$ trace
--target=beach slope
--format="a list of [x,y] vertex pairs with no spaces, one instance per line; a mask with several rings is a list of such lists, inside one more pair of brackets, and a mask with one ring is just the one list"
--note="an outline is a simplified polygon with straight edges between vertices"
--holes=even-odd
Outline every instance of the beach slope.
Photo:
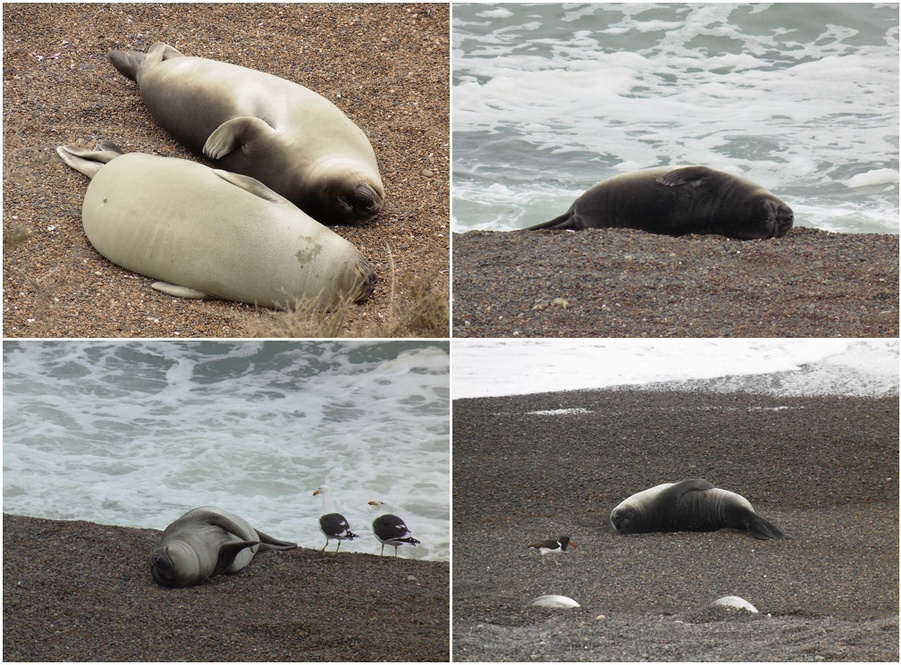
[[446,661],[449,656],[449,565],[444,563],[350,553],[331,554],[307,549],[259,553],[245,570],[235,575],[215,577],[198,586],[175,590],[158,586],[150,579],[149,556],[160,536],[160,531],[99,525],[81,521],[59,521],[3,515],[4,592],[3,597],[3,660],[13,661]]
[[453,235],[453,288],[454,336],[459,337],[896,337],[898,333],[898,236],[883,234],[840,234],[797,227],[780,240],[742,241],[712,235],[675,238],[629,229],[593,229],[577,232],[541,231],[508,233],[476,231]]
[[[723,394],[697,390],[606,390],[458,400],[454,404],[454,504],[453,653],[456,661],[667,661],[898,660],[898,398],[781,397],[740,392]],[[611,509],[632,494],[655,485],[698,477],[748,498],[757,512],[788,534],[788,540],[757,540],[738,530],[619,535],[608,522]],[[540,556],[527,545],[565,533],[580,547],[568,554]],[[565,595],[582,605],[574,609],[526,608],[531,599],[544,594]],[[715,599],[737,595],[757,606],[758,614],[708,608]]]

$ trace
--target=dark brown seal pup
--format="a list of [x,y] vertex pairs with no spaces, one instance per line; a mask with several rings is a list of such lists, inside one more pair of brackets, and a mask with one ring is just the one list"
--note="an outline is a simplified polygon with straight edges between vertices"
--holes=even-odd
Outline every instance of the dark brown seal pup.
[[183,144],[215,161],[216,168],[251,176],[291,201],[314,219],[325,224],[352,224],[373,218],[382,208],[384,191],[373,150],[365,134],[332,103],[309,89],[276,76],[230,64],[185,55],[161,41],[150,48],[146,55],[138,52],[111,51],[107,57],[120,73],[137,82],[143,100],[157,122]]
[[580,230],[591,228],[632,228],[660,234],[679,236],[690,234],[716,234],[738,239],[766,239],[784,236],[793,226],[793,212],[788,206],[764,188],[743,178],[702,166],[652,168],[616,176],[594,186],[579,197],[564,215],[527,229]]
[[727,528],[746,530],[757,539],[777,539],[786,537],[782,531],[756,513],[750,503],[743,497],[732,492],[716,488],[706,480],[690,479],[675,483],[662,484],[635,494],[620,503],[611,513],[610,520],[615,530],[622,534],[685,531],[711,531]]

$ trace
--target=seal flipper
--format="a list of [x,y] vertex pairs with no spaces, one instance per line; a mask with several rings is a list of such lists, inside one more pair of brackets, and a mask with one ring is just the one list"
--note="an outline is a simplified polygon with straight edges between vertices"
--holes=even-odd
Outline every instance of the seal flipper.
[[218,551],[217,563],[214,571],[211,576],[224,574],[233,563],[238,554],[248,547],[252,547],[258,545],[259,541],[233,541],[221,545]]
[[219,169],[213,169],[214,173],[224,180],[261,198],[273,202],[283,202],[292,205],[289,201],[256,179],[249,176],[234,173]]
[[260,541],[260,551],[267,550],[287,550],[297,548],[297,544],[278,540],[258,530],[254,529]]
[[689,184],[695,187],[700,186],[705,180],[716,172],[707,167],[701,166],[688,166],[674,169],[657,178],[656,182],[662,185],[673,187]]
[[748,517],[747,529],[753,537],[764,540],[773,539],[781,539],[786,538],[785,534],[779,529],[768,521],[761,517],[755,513],[750,513]]
[[122,150],[110,142],[104,142],[100,144],[100,150],[91,150],[74,146],[59,146],[55,149],[64,162],[72,168],[91,178],[101,169],[102,165],[123,154]]
[[567,212],[547,222],[525,228],[524,230],[538,230],[542,229],[555,230],[579,230],[583,228],[576,223],[576,217],[573,206]]
[[155,64],[161,61],[177,57],[185,57],[178,50],[162,42],[158,42],[149,48],[146,54],[138,52],[113,50],[108,53],[108,59],[121,74],[136,82],[140,70],[147,64]]
[[208,299],[212,297],[209,294],[193,289],[164,282],[155,282],[150,286],[154,289],[172,296],[190,299]]
[[206,141],[203,147],[203,154],[209,158],[215,160],[221,159],[241,145],[245,145],[275,131],[275,129],[260,118],[249,116],[242,116],[228,120],[215,129]]

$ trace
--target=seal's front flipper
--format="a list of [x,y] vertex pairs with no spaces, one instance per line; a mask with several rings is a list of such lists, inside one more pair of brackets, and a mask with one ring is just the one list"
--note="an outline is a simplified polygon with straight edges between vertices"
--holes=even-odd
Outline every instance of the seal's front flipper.
[[171,284],[164,282],[155,282],[150,286],[154,289],[172,296],[193,299],[207,299],[212,297],[205,293],[191,288]]
[[224,180],[261,198],[273,202],[284,202],[292,205],[288,201],[255,178],[218,169],[213,169],[214,173]]
[[233,563],[238,554],[246,548],[255,546],[260,543],[256,541],[233,541],[221,545],[218,551],[217,563],[214,571],[211,576],[223,574]]
[[691,166],[674,169],[657,178],[656,182],[663,185],[673,187],[688,184],[696,187],[702,184],[709,177],[715,173],[711,168],[700,166]]
[[122,151],[112,143],[104,142],[100,145],[101,150],[91,150],[74,146],[59,146],[55,149],[65,163],[74,169],[91,178],[107,163],[113,159],[122,155]]
[[248,116],[241,116],[227,121],[219,126],[208,138],[203,148],[204,155],[213,160],[220,159],[239,147],[260,139],[276,130],[260,118]]

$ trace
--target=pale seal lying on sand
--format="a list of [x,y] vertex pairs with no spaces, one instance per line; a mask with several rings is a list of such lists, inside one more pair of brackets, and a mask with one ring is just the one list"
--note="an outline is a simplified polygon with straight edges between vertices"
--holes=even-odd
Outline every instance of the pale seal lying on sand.
[[65,163],[91,178],[82,208],[84,230],[90,242],[104,257],[124,268],[162,281],[152,287],[170,295],[192,298],[218,298],[285,310],[310,300],[323,309],[367,298],[373,290],[375,279],[373,269],[353,245],[253,178],[214,169],[191,161],[134,153],[124,154],[111,144],[101,144],[102,150],[92,151],[70,146],[56,148]]
[[610,520],[615,530],[622,534],[655,532],[694,531],[712,531],[724,528],[731,528],[745,530],[758,539],[773,539],[785,537],[782,531],[757,514],[750,503],[743,497],[735,493],[716,488],[705,480],[691,479],[675,483],[662,484],[632,495],[613,509]]
[[151,575],[158,584],[171,587],[182,587],[196,585],[215,575],[236,573],[248,565],[258,550],[284,550],[296,548],[296,544],[280,541],[254,529],[242,518],[223,510],[212,507],[201,507],[189,511],[166,528],[151,557]]
[[701,166],[667,167],[642,170],[613,177],[594,186],[579,197],[566,213],[554,219],[527,229],[580,230],[591,228],[631,228],[675,236],[690,234],[717,234],[738,239],[768,239],[785,235],[793,225],[793,212],[788,206],[764,188],[740,177]]
[[185,145],[215,161],[215,167],[252,176],[294,203],[317,221],[327,224],[352,224],[372,218],[382,209],[384,190],[371,144],[363,132],[332,103],[309,89],[278,77],[235,65],[202,58],[186,56],[162,41],[153,45],[146,54],[112,50],[107,57],[119,72],[138,83],[142,99],[159,124]]

